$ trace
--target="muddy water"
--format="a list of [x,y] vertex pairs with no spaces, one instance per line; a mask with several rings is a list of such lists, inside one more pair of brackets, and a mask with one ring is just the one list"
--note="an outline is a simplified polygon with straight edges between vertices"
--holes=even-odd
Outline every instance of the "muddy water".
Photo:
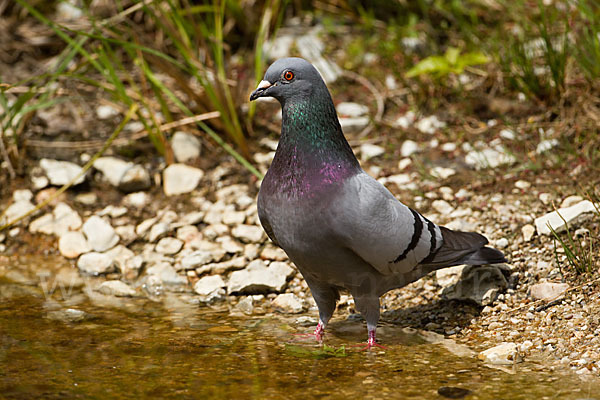
[[365,329],[359,321],[334,320],[323,347],[293,334],[311,329],[294,324],[297,317],[270,315],[251,317],[231,317],[223,305],[220,309],[194,305],[189,296],[167,293],[157,299],[134,298],[120,299],[95,294],[89,287],[49,290],[47,277],[61,265],[57,259],[54,263],[22,260],[0,263],[0,398],[118,398],[237,398],[299,398],[399,398],[403,399],[442,398],[440,392],[451,398],[484,399],[578,399],[600,397],[600,386],[595,382],[585,382],[573,375],[549,370],[546,366],[527,361],[503,370],[491,368],[478,361],[469,350],[437,336],[395,326],[383,326],[379,336],[388,348],[384,351],[361,352],[349,346],[364,339]]

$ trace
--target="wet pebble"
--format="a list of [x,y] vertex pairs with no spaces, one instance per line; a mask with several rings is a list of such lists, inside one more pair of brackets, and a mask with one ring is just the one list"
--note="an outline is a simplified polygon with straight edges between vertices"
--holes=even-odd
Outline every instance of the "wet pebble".
[[278,295],[271,303],[271,307],[277,311],[282,313],[291,314],[295,314],[303,312],[303,307],[302,300],[292,293],[284,293]]
[[136,291],[127,284],[119,280],[111,280],[103,282],[97,289],[101,294],[110,295],[118,297],[131,297],[136,295]]

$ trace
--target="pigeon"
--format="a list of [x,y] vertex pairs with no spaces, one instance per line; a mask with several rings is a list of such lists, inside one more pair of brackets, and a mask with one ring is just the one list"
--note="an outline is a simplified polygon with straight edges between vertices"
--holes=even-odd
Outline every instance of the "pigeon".
[[267,70],[262,81],[250,96],[250,101],[263,97],[272,97],[278,100],[282,108],[281,136],[272,162],[261,184],[257,204],[260,222],[272,242],[283,249],[302,274],[318,307],[319,320],[313,335],[321,342],[328,322],[332,316],[341,290],[347,291],[353,296],[356,308],[367,322],[368,338],[365,349],[377,346],[376,329],[380,315],[379,298],[388,291],[402,287],[438,269],[458,265],[481,265],[507,262],[503,253],[486,245],[489,241],[479,233],[455,231],[436,224],[399,201],[382,185],[363,170],[343,134],[329,90],[316,68],[303,58],[282,58],[274,62]]

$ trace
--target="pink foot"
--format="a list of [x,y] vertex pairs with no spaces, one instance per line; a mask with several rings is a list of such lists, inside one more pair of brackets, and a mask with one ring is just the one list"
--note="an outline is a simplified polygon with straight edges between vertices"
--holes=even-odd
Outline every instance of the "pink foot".
[[361,351],[365,351],[369,350],[374,347],[381,348],[379,349],[387,350],[388,348],[384,346],[377,343],[376,340],[375,330],[373,330],[368,332],[368,338],[367,343],[353,345],[353,347],[362,347],[358,350]]
[[320,320],[318,324],[313,333],[295,333],[294,336],[306,338],[311,338],[311,337],[315,338],[318,342],[322,342],[324,334],[324,325]]

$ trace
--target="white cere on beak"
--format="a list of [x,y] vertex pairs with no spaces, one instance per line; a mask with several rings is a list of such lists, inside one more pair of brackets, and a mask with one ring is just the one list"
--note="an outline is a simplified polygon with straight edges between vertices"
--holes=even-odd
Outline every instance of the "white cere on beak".
[[257,89],[265,89],[273,85],[268,81],[264,80],[263,80],[258,84]]

